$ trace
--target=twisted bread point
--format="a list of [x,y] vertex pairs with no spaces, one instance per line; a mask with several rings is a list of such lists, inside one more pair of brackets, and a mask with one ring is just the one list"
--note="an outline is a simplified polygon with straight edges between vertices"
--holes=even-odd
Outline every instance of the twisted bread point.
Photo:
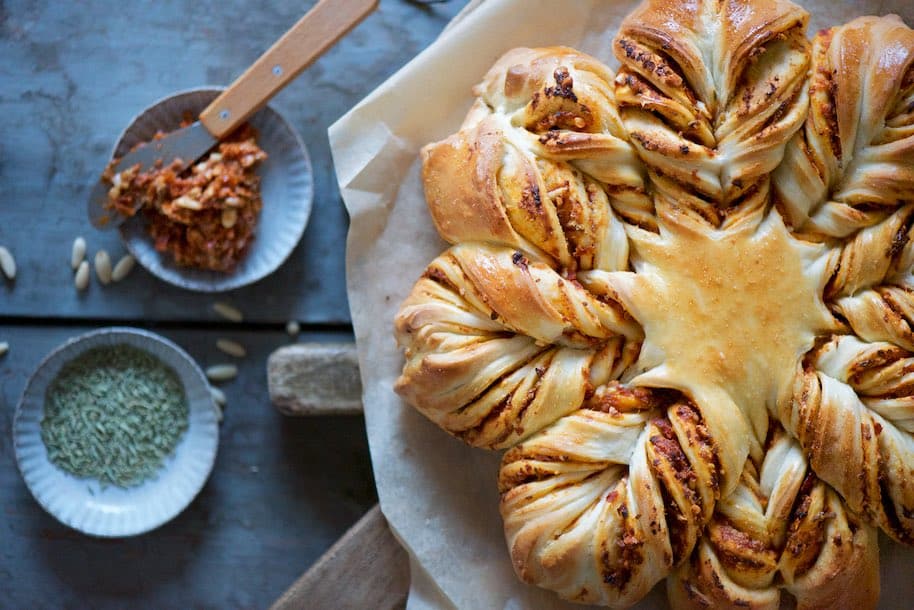
[[642,336],[641,329],[610,296],[595,296],[573,281],[563,278],[542,261],[531,260],[518,251],[476,243],[457,245],[433,261],[400,309],[395,321],[397,341],[405,350],[407,362],[394,390],[449,432],[476,446],[507,447],[581,406],[589,389],[616,378],[636,359]]
[[610,202],[627,220],[655,227],[650,200],[644,192],[643,172],[618,116],[612,90],[612,72],[593,58],[568,48],[560,48],[514,49],[501,58],[474,91],[480,96],[458,134],[423,148],[423,178],[428,206],[440,235],[449,242],[490,241],[529,251],[541,251],[565,268],[625,268],[628,254],[624,234],[610,207]]
[[807,369],[798,374],[791,399],[779,401],[779,417],[786,430],[799,441],[817,475],[841,494],[849,508],[880,528],[897,541],[914,544],[914,488],[911,483],[914,448],[914,354],[889,343],[865,343],[851,336],[840,336],[831,340],[810,355]]
[[914,241],[912,235],[914,220],[914,206],[905,206],[880,223],[859,231],[852,239],[844,244],[837,259],[837,268],[832,278],[827,295],[833,310],[844,318],[857,335],[867,341],[887,341],[914,352],[914,278],[910,275],[914,260]]
[[797,231],[833,237],[843,237],[881,220],[901,203],[914,201],[914,69],[914,33],[895,15],[884,17],[861,17],[843,26],[820,32],[814,39],[812,76],[809,87],[810,107],[804,128],[790,141],[782,164],[774,175],[779,204]]
[[799,445],[778,427],[770,436],[766,454],[759,469],[751,459],[747,462],[740,484],[734,492],[719,502],[712,520],[688,561],[683,563],[668,581],[668,593],[672,608],[679,609],[739,608],[778,610],[781,606],[781,588],[796,597],[798,609],[843,608],[875,608],[879,593],[879,561],[876,531],[847,510],[839,495],[817,478],[810,469]]
[[805,81],[809,62],[805,30],[809,14],[786,0],[699,0],[689,3],[647,0],[625,19],[614,42],[614,53],[622,64],[616,80],[616,94],[622,118],[642,161],[647,165],[657,196],[687,210],[717,227],[767,204],[768,174],[780,163],[786,143],[801,125],[807,108]]
[[566,599],[621,608],[634,604],[677,563],[689,554],[713,510],[718,493],[719,469],[715,448],[702,419],[700,408],[679,397],[641,388],[628,389],[613,383],[600,388],[586,406],[505,453],[500,474],[501,510],[514,568],[521,580],[556,591]]

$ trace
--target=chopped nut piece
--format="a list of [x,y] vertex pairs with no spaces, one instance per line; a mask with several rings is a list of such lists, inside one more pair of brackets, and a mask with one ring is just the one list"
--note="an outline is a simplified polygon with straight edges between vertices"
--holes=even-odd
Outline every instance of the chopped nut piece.
[[223,227],[228,229],[233,227],[237,220],[237,213],[236,209],[232,208],[227,208],[222,211],[222,215],[221,220]]
[[174,200],[174,205],[187,209],[195,211],[203,210],[203,206],[201,202],[197,200],[185,195],[186,196],[181,196]]
[[298,335],[300,331],[300,326],[297,320],[290,320],[286,325],[286,333],[293,337]]
[[217,405],[223,406],[227,403],[227,399],[225,393],[220,389],[214,386],[210,386],[210,392],[212,397],[214,401]]

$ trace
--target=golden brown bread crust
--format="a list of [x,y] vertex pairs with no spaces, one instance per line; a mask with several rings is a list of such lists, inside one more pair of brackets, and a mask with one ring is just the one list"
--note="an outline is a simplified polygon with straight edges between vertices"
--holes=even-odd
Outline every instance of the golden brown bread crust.
[[422,152],[425,195],[438,233],[448,242],[459,243],[468,237],[518,247],[524,245],[524,239],[514,230],[500,201],[500,195],[497,180],[499,160],[505,155],[503,138],[497,127],[484,122],[470,129],[472,134],[462,131],[437,144],[426,147]]
[[624,123],[642,161],[649,169],[656,195],[669,199],[715,226],[736,221],[743,215],[767,204],[766,190],[770,172],[780,163],[786,143],[802,124],[807,105],[805,82],[810,54],[804,32],[809,15],[797,5],[783,0],[671,2],[664,0],[647,0],[625,19],[614,42],[613,51],[622,65],[616,80],[616,94]]
[[914,543],[914,319],[914,156],[914,34],[896,18],[863,18],[805,40],[806,12],[785,0],[646,0],[623,24],[613,48],[622,65],[617,78],[601,62],[569,48],[513,49],[498,61],[474,90],[478,98],[457,134],[422,149],[423,184],[438,233],[454,245],[430,264],[395,318],[397,339],[407,358],[395,391],[444,429],[474,446],[507,449],[500,472],[501,510],[512,561],[519,578],[577,601],[627,608],[668,575],[668,595],[674,608],[737,607],[778,608],[787,590],[802,608],[874,607],[879,594],[875,525],[900,542]]
[[606,296],[602,301],[576,283],[563,278],[541,261],[532,260],[518,251],[475,243],[454,246],[433,262],[401,307],[396,320],[397,340],[406,350],[407,363],[394,389],[403,397],[451,433],[476,446],[507,447],[583,404],[587,390],[619,375],[636,358],[641,336],[640,327]]
[[[423,178],[428,206],[438,231],[448,242],[487,241],[544,253],[562,267],[605,268],[627,259],[627,250],[609,247],[603,238],[615,217],[611,208],[634,223],[654,226],[651,204],[644,191],[643,172],[626,137],[613,97],[611,71],[591,57],[566,48],[514,49],[499,60],[476,89],[480,96],[460,131],[441,142],[428,145],[422,150]],[[624,246],[624,240],[616,239],[617,246]]]

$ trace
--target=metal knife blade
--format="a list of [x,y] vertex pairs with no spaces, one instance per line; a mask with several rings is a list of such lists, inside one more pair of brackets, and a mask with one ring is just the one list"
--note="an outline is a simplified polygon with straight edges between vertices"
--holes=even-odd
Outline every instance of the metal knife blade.
[[[182,161],[182,170],[196,161],[217,143],[217,139],[210,134],[201,122],[197,122],[167,134],[162,138],[140,146],[122,157],[115,167],[115,171],[120,171],[137,164],[141,165],[141,170],[150,168],[158,159],[165,165],[170,165],[176,158]],[[88,212],[92,225],[100,229],[114,229],[125,221],[126,217],[107,207],[109,186],[100,179],[91,192],[88,201]]]

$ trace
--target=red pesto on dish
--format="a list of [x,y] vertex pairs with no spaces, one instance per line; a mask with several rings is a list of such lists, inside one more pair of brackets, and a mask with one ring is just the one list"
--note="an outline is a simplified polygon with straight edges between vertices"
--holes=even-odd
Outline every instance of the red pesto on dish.
[[255,130],[247,123],[218,144],[217,148],[201,161],[180,172],[182,161],[176,160],[167,166],[160,163],[142,172],[138,164],[120,172],[114,173],[115,159],[105,170],[103,178],[111,187],[108,194],[108,206],[129,218],[142,209],[147,221],[146,225],[157,251],[170,254],[177,265],[230,273],[249,250],[262,206],[259,177],[255,172],[256,166],[268,156],[257,144]]

